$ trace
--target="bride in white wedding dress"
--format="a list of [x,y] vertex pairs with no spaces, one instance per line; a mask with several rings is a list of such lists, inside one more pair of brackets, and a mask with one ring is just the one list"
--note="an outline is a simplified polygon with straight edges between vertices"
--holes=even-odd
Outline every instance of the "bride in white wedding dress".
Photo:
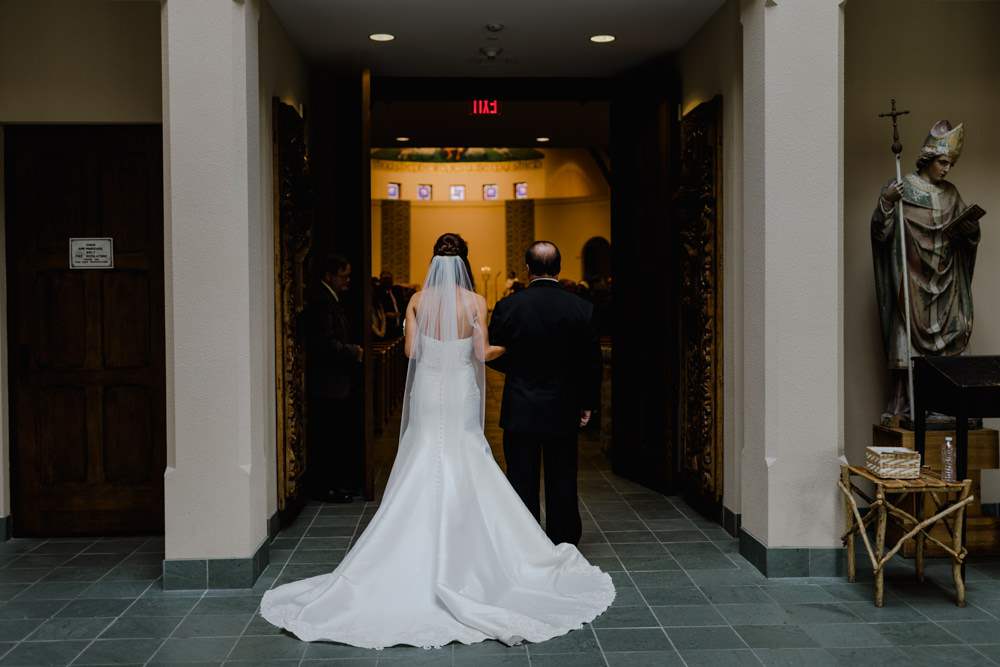
[[486,302],[473,290],[464,239],[447,233],[438,240],[422,291],[415,294],[406,311],[405,347],[409,362],[398,451],[380,506],[367,528],[334,572],[283,585],[266,592],[261,603],[262,617],[306,641],[327,640],[373,649],[402,644],[436,648],[455,641],[468,644],[492,638],[513,646],[521,641],[540,642],[579,628],[607,609],[616,595],[610,576],[589,563],[572,544],[553,545],[498,468],[483,433],[485,362],[504,351],[486,343]]

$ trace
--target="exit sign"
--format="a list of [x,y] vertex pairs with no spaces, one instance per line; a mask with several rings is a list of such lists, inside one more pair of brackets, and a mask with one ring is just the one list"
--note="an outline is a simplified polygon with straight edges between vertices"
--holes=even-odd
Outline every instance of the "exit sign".
[[494,99],[477,99],[471,101],[469,107],[469,115],[480,115],[497,116],[501,115],[501,101]]

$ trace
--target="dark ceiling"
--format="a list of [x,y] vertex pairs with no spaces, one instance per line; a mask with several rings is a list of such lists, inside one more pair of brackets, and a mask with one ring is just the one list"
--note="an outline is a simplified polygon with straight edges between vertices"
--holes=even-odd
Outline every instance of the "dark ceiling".
[[[346,0],[268,0],[298,49],[313,67],[355,71],[367,68],[372,75],[372,146],[580,146],[601,148],[609,146],[609,104],[617,79],[650,63],[669,61],[722,5],[723,0],[513,0],[500,4],[480,1]],[[499,102],[500,114],[472,114],[471,102],[478,99]],[[616,41],[599,45],[588,40],[594,34],[613,34]],[[367,37],[373,33],[392,33],[397,39],[378,44]],[[535,143],[539,135],[551,138],[547,144]],[[399,136],[410,137],[407,143],[396,142]]]

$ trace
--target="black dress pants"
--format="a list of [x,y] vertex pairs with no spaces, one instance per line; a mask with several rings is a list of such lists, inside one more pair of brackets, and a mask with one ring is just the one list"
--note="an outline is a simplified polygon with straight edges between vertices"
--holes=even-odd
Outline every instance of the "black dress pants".
[[507,463],[507,478],[536,520],[540,520],[540,478],[542,462],[544,458],[546,520],[545,530],[552,543],[566,542],[577,545],[581,537],[582,527],[577,498],[578,433],[562,434],[536,434],[505,430],[503,438],[504,455]]
[[331,490],[359,490],[361,479],[361,454],[363,446],[361,439],[361,429],[357,427],[360,413],[352,404],[352,397],[335,398],[334,397],[311,397],[308,404],[307,421],[308,428],[307,441],[308,452],[306,481],[305,485],[307,494],[321,497]]

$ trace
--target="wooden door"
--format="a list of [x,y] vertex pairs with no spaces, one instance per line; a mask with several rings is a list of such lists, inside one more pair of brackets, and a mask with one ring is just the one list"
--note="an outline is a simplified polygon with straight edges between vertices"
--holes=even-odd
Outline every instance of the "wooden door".
[[[7,126],[5,135],[6,219],[13,495],[13,526],[16,536],[36,536],[162,532],[165,455],[165,416],[162,135],[160,126]],[[71,268],[70,238],[112,238],[113,268]]]
[[317,258],[334,251],[342,255],[352,264],[352,284],[341,303],[346,313],[352,342],[362,345],[365,350],[362,378],[348,399],[357,417],[355,422],[341,426],[347,446],[359,449],[355,458],[363,463],[351,476],[357,480],[366,499],[371,500],[375,497],[374,425],[373,353],[371,323],[372,284],[369,278],[371,274],[371,77],[368,69],[355,72],[329,72],[318,74],[310,93],[310,111],[306,116],[313,119],[309,135],[310,173],[315,184],[314,223],[312,231],[311,254]]
[[677,236],[670,205],[676,152],[677,124],[673,88],[652,88],[647,82],[658,80],[657,75],[637,76],[621,80],[621,91],[612,102],[612,151],[614,158],[612,209],[612,245],[614,317],[612,344],[612,468],[615,473],[664,493],[674,493],[677,431]]
[[682,120],[680,129],[681,169],[674,197],[674,205],[680,240],[680,297],[679,301],[680,341],[679,452],[678,467],[680,491],[707,515],[721,518],[723,482],[722,457],[723,450],[722,319],[722,179],[721,128],[722,98],[716,97],[692,109]]

